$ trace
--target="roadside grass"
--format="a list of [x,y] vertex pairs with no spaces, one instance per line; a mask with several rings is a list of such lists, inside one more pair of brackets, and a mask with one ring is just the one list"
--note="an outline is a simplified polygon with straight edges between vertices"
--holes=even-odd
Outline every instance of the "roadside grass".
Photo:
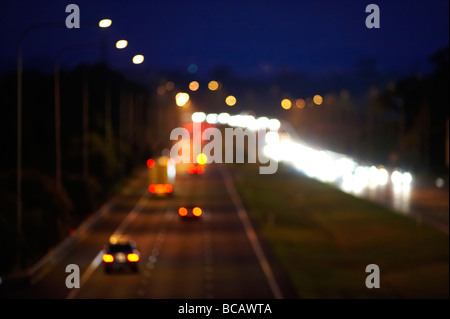
[[[275,253],[294,285],[300,298],[449,298],[449,234],[444,234],[425,225],[419,225],[413,220],[374,203],[347,194],[330,185],[306,178],[287,167],[280,165],[277,173],[272,175],[258,175],[258,166],[249,164],[230,165],[236,185],[248,212]],[[366,278],[369,274],[364,271],[369,264],[377,264],[380,269],[380,289],[368,289],[365,285]]]

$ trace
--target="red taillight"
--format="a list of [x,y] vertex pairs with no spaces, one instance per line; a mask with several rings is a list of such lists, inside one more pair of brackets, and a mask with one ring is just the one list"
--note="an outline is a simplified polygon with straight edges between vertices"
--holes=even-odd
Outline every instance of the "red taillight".
[[189,165],[187,170],[189,174],[195,174],[196,170],[196,169],[195,165],[191,164],[192,165]]
[[110,263],[114,262],[114,258],[113,255],[109,254],[104,254],[102,258],[105,263]]
[[192,212],[194,216],[198,217],[202,215],[202,211],[201,208],[197,207],[196,207],[194,208],[193,208]]
[[149,159],[147,162],[148,169],[149,168],[153,168],[155,165],[155,161],[153,159]]
[[171,193],[173,190],[173,186],[170,184],[151,184],[148,189],[150,193]]
[[205,169],[204,166],[200,165],[199,164],[196,168],[196,170],[197,174],[201,174],[203,173]]
[[127,260],[130,262],[138,262],[139,260],[139,255],[135,253],[129,253],[127,256]]
[[179,215],[183,217],[187,215],[188,213],[187,209],[184,207],[180,207],[178,211]]
[[170,184],[165,184],[165,193],[172,193],[173,190],[173,186]]

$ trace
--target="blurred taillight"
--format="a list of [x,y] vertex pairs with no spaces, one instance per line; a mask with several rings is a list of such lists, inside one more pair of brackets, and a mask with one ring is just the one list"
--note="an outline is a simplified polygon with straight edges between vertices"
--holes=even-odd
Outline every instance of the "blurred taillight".
[[127,260],[130,262],[138,262],[139,260],[139,255],[135,253],[129,253],[127,256]]
[[196,168],[194,164],[190,164],[192,165],[189,165],[187,170],[189,174],[194,174],[196,172]]
[[188,213],[187,209],[184,207],[180,207],[178,211],[179,215],[183,217],[187,215]]
[[150,193],[171,193],[173,190],[173,186],[170,184],[151,184],[148,189]]
[[173,189],[173,186],[170,184],[164,184],[165,186],[164,192],[167,193],[172,193]]
[[205,169],[204,166],[200,165],[199,164],[196,168],[196,170],[197,174],[201,174],[203,173]]
[[192,212],[194,216],[198,217],[202,215],[202,211],[201,208],[197,207],[196,207],[194,208],[193,208]]
[[148,161],[147,159],[147,164],[148,168],[153,168],[155,165],[155,161],[153,159],[149,159]]
[[102,258],[105,263],[111,263],[115,260],[114,259],[113,255],[109,254],[104,254]]

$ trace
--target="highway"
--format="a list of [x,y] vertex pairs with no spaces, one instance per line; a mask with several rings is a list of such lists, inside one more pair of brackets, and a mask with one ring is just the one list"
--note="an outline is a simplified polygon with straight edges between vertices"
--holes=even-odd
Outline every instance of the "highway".
[[[145,169],[131,179],[118,195],[109,202],[107,212],[87,231],[80,235],[76,242],[60,257],[50,262],[33,281],[31,285],[18,289],[10,289],[3,298],[79,298],[83,299],[104,298],[158,298],[162,299],[183,298],[205,299],[214,298],[296,298],[293,289],[266,245],[261,241],[241,203],[228,172],[218,164],[209,164],[203,175],[191,175],[178,171],[173,196],[165,198],[151,198],[147,192],[147,177]],[[101,263],[102,249],[112,234],[125,234],[134,239],[141,254],[138,274],[125,269],[106,274]],[[205,211],[200,220],[182,220],[177,213],[178,208],[189,203],[200,207]],[[68,264],[77,264],[80,270],[80,288],[68,289],[64,283],[69,274],[64,271]]]

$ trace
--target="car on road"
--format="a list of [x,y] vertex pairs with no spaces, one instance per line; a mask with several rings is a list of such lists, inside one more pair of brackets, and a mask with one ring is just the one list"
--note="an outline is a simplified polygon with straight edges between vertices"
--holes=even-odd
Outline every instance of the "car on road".
[[140,258],[140,254],[136,247],[135,241],[131,240],[129,236],[119,235],[114,235],[109,238],[109,242],[105,247],[103,251],[102,261],[105,272],[109,273],[114,270],[125,268],[131,269],[131,271],[136,272],[138,271],[138,263]]
[[205,169],[205,165],[200,164],[196,163],[194,164],[190,164],[187,169],[187,172],[191,175],[200,175],[204,173]]
[[203,210],[200,207],[196,206],[183,206],[178,209],[178,214],[182,219],[187,220],[196,220],[200,218],[203,214]]

